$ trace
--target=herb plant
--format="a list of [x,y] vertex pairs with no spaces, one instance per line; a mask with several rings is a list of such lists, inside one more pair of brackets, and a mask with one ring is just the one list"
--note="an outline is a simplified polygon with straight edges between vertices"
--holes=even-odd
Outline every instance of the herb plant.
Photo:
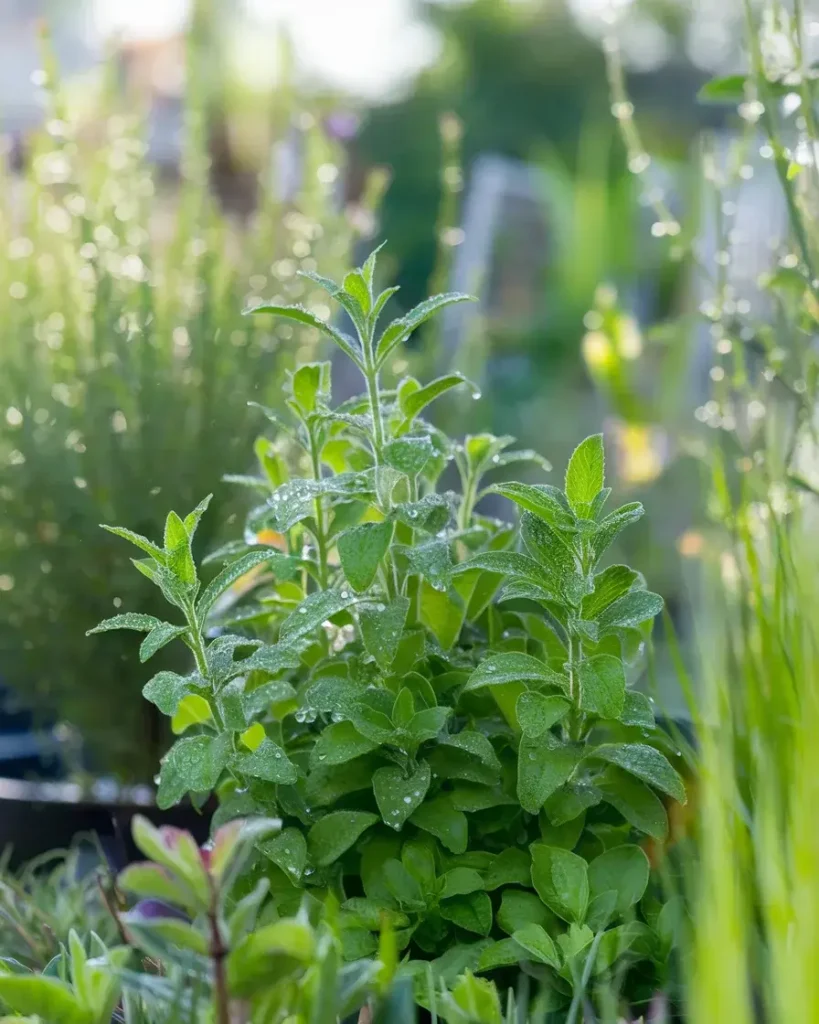
[[[0,161],[0,439],[0,650],[3,682],[34,706],[75,727],[86,744],[87,767],[127,779],[149,780],[169,739],[162,716],[140,698],[140,666],[133,650],[116,633],[85,640],[88,621],[110,615],[119,604],[158,613],[163,599],[143,578],[133,573],[118,542],[98,530],[99,522],[116,521],[144,534],[161,531],[167,508],[195,504],[217,476],[237,466],[255,439],[258,424],[245,399],[267,400],[276,391],[292,344],[309,351],[319,337],[308,329],[270,331],[241,317],[241,307],[264,281],[283,296],[314,298],[309,283],[294,278],[292,269],[320,258],[334,264],[354,234],[315,171],[340,156],[318,127],[304,136],[304,184],[286,205],[265,188],[258,215],[242,226],[224,214],[209,191],[206,119],[213,71],[195,38],[191,38],[185,121],[185,153],[178,190],[168,197],[147,156],[143,126],[101,94],[93,108],[105,139],[77,124],[49,63],[44,128],[33,136],[31,162],[19,179]],[[236,495],[223,488],[198,539],[203,551],[220,544],[228,518],[246,511]],[[182,668],[171,648],[162,654],[167,668]]]
[[[392,354],[428,317],[466,295],[437,295],[380,330],[377,322],[394,290],[374,291],[376,252],[340,284],[310,274],[345,310],[356,331],[350,336],[304,307],[266,304],[249,311],[311,326],[329,337],[361,371],[365,394],[333,408],[329,363],[304,364],[289,375],[286,418],[266,409],[276,438],[257,448],[261,473],[239,481],[260,494],[241,540],[210,556],[224,567],[204,586],[190,546],[208,500],[186,516],[169,513],[162,544],[112,526],[146,556],[134,563],[174,607],[172,622],[131,611],[101,623],[94,632],[123,628],[141,631],[143,661],[177,639],[188,647],[194,664],[186,675],[163,671],[148,681],[143,694],[171,719],[178,738],[161,763],[158,794],[160,807],[218,794],[214,828],[238,817],[282,817],[283,831],[258,841],[242,882],[250,891],[263,878],[279,914],[337,898],[345,957],[355,961],[375,952],[382,927],[393,930],[421,1004],[431,1006],[440,987],[469,970],[505,983],[519,964],[539,981],[541,1009],[562,1009],[576,1022],[584,1001],[605,990],[627,1003],[643,1001],[664,980],[674,939],[675,907],[661,905],[641,841],[663,841],[668,828],[664,798],[686,801],[681,779],[669,760],[648,699],[631,687],[661,600],[632,568],[600,563],[615,536],[643,514],[637,502],[606,513],[603,437],[583,440],[569,462],[564,487],[492,480],[514,462],[544,463],[531,452],[512,449],[513,438],[478,435],[453,443],[421,415],[434,399],[468,382],[453,373],[423,385],[409,376],[385,387]],[[518,527],[481,514],[480,500],[493,491],[520,508]]]

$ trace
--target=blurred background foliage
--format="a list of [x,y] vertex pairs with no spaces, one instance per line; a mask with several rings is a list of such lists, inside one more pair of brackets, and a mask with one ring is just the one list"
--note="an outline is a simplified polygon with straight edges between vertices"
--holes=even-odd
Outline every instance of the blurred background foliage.
[[[165,741],[140,694],[143,674],[126,635],[85,638],[85,630],[120,604],[151,612],[152,595],[134,579],[120,546],[97,527],[108,520],[157,537],[167,508],[189,508],[211,490],[217,495],[198,538],[202,552],[230,533],[240,501],[220,477],[245,470],[261,423],[247,400],[276,403],[285,368],[313,353],[318,339],[279,325],[269,334],[240,317],[250,299],[322,302],[295,272],[315,268],[330,276],[384,238],[384,283],[400,284],[399,305],[407,309],[430,290],[461,287],[481,295],[477,316],[420,334],[409,357],[439,371],[456,365],[482,384],[484,402],[448,408],[458,429],[513,434],[560,465],[577,439],[604,423],[620,494],[646,502],[650,514],[624,557],[645,565],[677,617],[682,589],[676,549],[696,515],[698,470],[675,437],[696,403],[690,331],[675,318],[693,288],[689,239],[657,236],[652,225],[658,192],[677,215],[698,213],[691,149],[704,128],[721,128],[722,114],[695,102],[698,84],[735,58],[734,8],[711,12],[674,0],[636,0],[618,7],[626,80],[652,160],[644,165],[620,144],[605,60],[606,9],[589,0],[472,0],[336,5],[269,0],[142,3],[9,0],[0,12],[0,125],[4,146],[0,249],[0,680],[68,738],[83,737],[82,769],[149,778]],[[483,249],[477,242],[486,183],[502,200]]]

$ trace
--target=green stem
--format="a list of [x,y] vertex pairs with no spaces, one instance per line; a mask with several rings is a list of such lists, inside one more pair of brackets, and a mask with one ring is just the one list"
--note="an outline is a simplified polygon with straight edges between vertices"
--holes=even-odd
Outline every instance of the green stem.
[[380,464],[384,442],[384,430],[381,410],[379,390],[379,372],[374,366],[368,366],[365,371],[370,408],[373,425],[373,440],[376,465]]
[[[319,494],[315,499],[315,505],[317,557],[319,578],[322,588],[327,588],[328,578],[327,553],[326,548],[327,544],[325,514],[322,498]],[[311,432],[310,439],[310,452],[313,476],[314,480],[318,482],[321,478],[320,453],[315,437]]]
[[216,688],[210,678],[205,649],[195,610],[192,602],[187,602],[184,609],[189,628],[190,646],[193,653],[198,671],[203,680],[209,683],[212,700],[209,701],[213,718],[220,732],[225,728],[216,700]]
[[577,1024],[582,1006],[584,997],[591,975],[596,957],[604,932],[600,930],[595,936],[590,948],[579,983],[575,988],[571,1005],[566,1020],[566,1024]]
[[779,137],[773,111],[776,101],[773,95],[765,72],[764,63],[757,27],[755,23],[751,0],[743,0],[748,32],[754,80],[763,108],[762,121],[774,152],[773,161],[786,202],[789,218],[809,279],[809,286],[814,296],[819,296],[819,286],[815,285],[816,277],[808,235],[799,206],[793,182],[788,176],[789,161],[785,155],[785,149]]

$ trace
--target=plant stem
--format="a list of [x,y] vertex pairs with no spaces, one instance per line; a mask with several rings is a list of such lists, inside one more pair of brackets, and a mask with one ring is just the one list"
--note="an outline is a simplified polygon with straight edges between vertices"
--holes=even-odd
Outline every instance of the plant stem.
[[184,609],[189,628],[190,640],[190,646],[195,658],[197,669],[203,680],[210,683],[213,700],[209,702],[213,718],[220,732],[224,730],[224,723],[215,699],[216,695],[216,689],[209,677],[209,672],[206,654],[194,606],[191,602],[187,602]]
[[373,437],[376,465],[380,464],[384,441],[384,430],[380,403],[378,370],[373,366],[368,366],[365,372],[371,415],[373,423]]
[[[317,556],[319,579],[322,587],[326,589],[328,581],[327,576],[328,571],[326,553],[326,527],[323,503],[321,495],[315,497],[316,532],[315,536],[317,547]],[[310,440],[310,453],[313,477],[316,482],[321,481],[320,453],[315,435],[311,431]]]
[[601,929],[595,936],[586,959],[583,972],[579,984],[574,990],[573,999],[566,1020],[566,1024],[577,1024],[586,988],[590,978],[598,949],[604,933]]
[[230,1024],[230,1010],[225,968],[226,952],[219,927],[216,908],[212,907],[208,915],[211,937],[210,956],[213,962],[216,1018],[217,1024]]
[[768,82],[758,33],[750,0],[744,0],[744,5],[752,63],[753,77],[763,107],[762,120],[774,153],[773,161],[786,202],[789,218],[809,279],[809,286],[814,296],[819,296],[812,254],[807,230],[799,207],[793,182],[788,176],[789,162],[785,149],[779,137],[773,112],[776,101]]

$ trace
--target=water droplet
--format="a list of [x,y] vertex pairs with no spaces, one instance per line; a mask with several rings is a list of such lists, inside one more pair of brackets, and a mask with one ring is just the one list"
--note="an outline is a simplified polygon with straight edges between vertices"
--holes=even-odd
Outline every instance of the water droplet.
[[[412,797],[410,796],[405,796],[404,799],[404,803],[407,804],[411,804],[412,802]],[[396,814],[398,813],[396,810]]]
[[421,792],[419,791],[415,791],[414,794],[413,794],[415,798],[420,798],[421,796]]
[[416,519],[419,513],[415,510],[413,509],[409,511],[409,517],[412,519]]
[[318,755],[318,760],[322,761],[322,760],[326,759],[327,754],[323,754],[323,753]]
[[300,608],[299,609],[299,613],[302,614],[306,614],[307,609],[303,607],[302,607]]
[[479,400],[482,398],[482,394],[480,390],[477,390],[473,392],[472,397],[475,401]]
[[533,753],[529,753],[528,758],[531,761],[535,761],[537,756]]
[[350,596],[348,591],[344,590],[342,590],[340,594],[341,599],[343,600],[347,600]]

